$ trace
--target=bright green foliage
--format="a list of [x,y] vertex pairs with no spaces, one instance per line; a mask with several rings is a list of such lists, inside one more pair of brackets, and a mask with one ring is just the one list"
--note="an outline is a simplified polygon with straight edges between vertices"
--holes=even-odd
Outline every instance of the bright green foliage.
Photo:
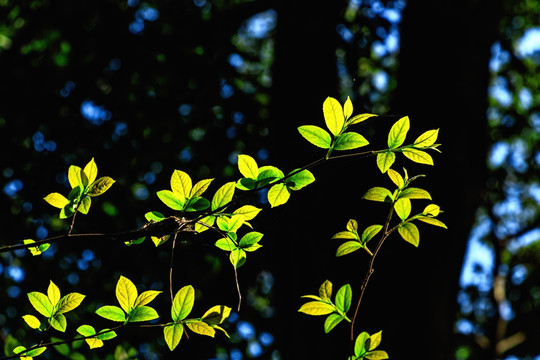
[[104,329],[99,332],[95,331],[94,327],[87,325],[82,325],[77,328],[77,332],[81,335],[87,338],[85,340],[90,349],[98,348],[103,346],[103,341],[111,339],[117,336],[115,332],[109,329]]
[[[67,321],[64,314],[74,309],[79,306],[85,297],[86,296],[78,293],[70,293],[62,297],[59,289],[57,285],[50,281],[47,292],[47,295],[40,292],[31,292],[27,294],[29,301],[36,311],[47,318],[49,325],[61,332],[65,332],[67,325]],[[47,326],[41,323],[41,321],[36,317],[32,315],[24,315],[23,318],[27,325],[33,329],[37,329],[41,331],[47,330]]]
[[376,115],[370,114],[365,114],[357,115],[351,118],[353,107],[349,97],[346,101],[343,107],[335,98],[329,97],[323,102],[323,113],[326,126],[330,133],[320,127],[312,125],[299,126],[298,130],[303,137],[312,144],[323,149],[328,149],[326,159],[328,159],[333,150],[353,150],[370,144],[363,136],[356,132],[346,131],[351,124],[356,124]]
[[[50,246],[50,244],[46,243],[33,247],[29,247],[28,249],[32,255],[32,256],[36,256],[40,255],[47,250]],[[25,244],[29,244],[34,243],[36,242],[32,239],[27,239],[23,240],[24,245]]]
[[82,169],[76,165],[71,165],[68,170],[68,179],[72,189],[67,198],[56,192],[48,194],[44,199],[51,205],[60,209],[60,219],[69,218],[77,212],[87,214],[91,205],[91,197],[95,197],[103,194],[114,184],[115,180],[107,176],[97,179],[98,169],[93,157],[88,164]]
[[195,333],[212,337],[214,337],[216,329],[222,331],[228,337],[227,332],[219,326],[230,316],[231,308],[221,305],[216,305],[211,308],[200,318],[185,319],[190,314],[194,304],[195,296],[195,292],[191,284],[181,288],[174,297],[171,309],[171,317],[173,322],[167,324],[164,328],[164,338],[171,352],[176,348],[180,341],[184,332],[184,325]]
[[162,190],[157,192],[157,195],[161,201],[171,209],[183,212],[190,212],[206,210],[210,207],[210,202],[205,198],[201,196],[208,188],[213,180],[214,179],[205,179],[200,181],[193,185],[191,177],[186,173],[180,170],[174,170],[170,180],[171,190]]
[[244,235],[238,243],[236,233],[228,233],[227,237],[217,240],[215,246],[222,250],[230,252],[229,257],[231,264],[236,268],[238,268],[244,264],[246,260],[246,252],[252,252],[262,247],[259,243],[263,236],[263,234],[255,231],[253,231]]
[[384,227],[381,225],[372,225],[368,227],[363,231],[361,237],[358,232],[358,224],[356,220],[350,219],[346,226],[346,230],[336,233],[331,239],[343,239],[348,240],[338,247],[336,254],[337,257],[349,254],[359,249],[363,249],[371,256],[373,255],[367,246],[367,242],[373,238]]
[[20,356],[20,360],[32,360],[33,358],[38,356],[43,353],[46,349],[46,347],[44,346],[33,348],[31,346],[30,350],[27,350],[27,348],[23,346],[18,346],[12,350],[16,354],[24,353],[25,354]]
[[291,172],[285,177],[284,181],[274,185],[269,189],[267,196],[269,202],[272,208],[284,204],[289,200],[292,191],[296,191],[310,184],[315,181],[314,175],[308,170],[300,170],[298,169]]
[[328,315],[325,321],[324,326],[325,333],[329,332],[338,324],[343,320],[350,321],[346,314],[350,307],[352,299],[352,293],[351,286],[347,284],[341,287],[336,294],[334,303],[331,299],[333,284],[327,280],[320,286],[318,295],[305,295],[301,297],[314,300],[302,305],[298,311],[310,315],[317,316]]
[[374,187],[370,189],[364,194],[363,199],[379,202],[388,202],[392,204],[393,209],[401,221],[397,226],[397,231],[404,240],[418,247],[420,237],[419,230],[412,222],[415,220],[419,220],[429,224],[446,228],[446,225],[439,220],[434,218],[440,213],[440,208],[434,204],[428,205],[422,213],[410,216],[412,210],[411,199],[424,199],[431,200],[431,195],[424,189],[409,186],[412,181],[424,175],[420,175],[410,178],[404,168],[404,176],[392,169],[388,169],[387,173],[392,182],[398,187],[394,192],[382,187]]
[[356,339],[354,349],[354,356],[350,356],[348,360],[360,360],[364,359],[375,360],[380,360],[389,359],[388,355],[386,351],[380,350],[375,349],[380,345],[382,337],[382,330],[372,335],[369,335],[369,333],[365,332],[360,333]]
[[96,310],[96,314],[111,321],[121,322],[125,324],[132,322],[139,322],[157,319],[159,316],[154,309],[146,305],[162,292],[160,291],[149,290],[144,292],[139,295],[135,285],[127,278],[121,275],[116,286],[116,297],[121,307],[107,305],[103,306]]

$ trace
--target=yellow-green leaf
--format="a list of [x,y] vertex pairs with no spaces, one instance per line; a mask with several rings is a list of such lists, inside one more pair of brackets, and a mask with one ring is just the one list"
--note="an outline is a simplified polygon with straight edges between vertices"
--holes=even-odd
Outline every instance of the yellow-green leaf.
[[50,281],[47,292],[48,297],[51,302],[52,306],[56,306],[56,305],[60,299],[61,295],[60,291],[57,285],[52,282],[52,280],[50,280]]
[[439,220],[432,217],[424,216],[420,216],[415,218],[423,222],[427,223],[431,225],[438,226],[447,229],[447,227],[444,223]]
[[128,318],[128,322],[138,322],[154,320],[160,317],[154,308],[148,306],[142,305],[143,306],[134,307],[130,312]]
[[259,174],[259,169],[255,159],[248,155],[240,154],[238,157],[238,168],[241,174],[246,178],[256,180]]
[[174,321],[179,321],[185,319],[186,316],[188,316],[192,309],[194,302],[195,297],[195,293],[194,289],[190,284],[181,288],[175,295],[171,309],[171,316]]
[[78,205],[78,207],[77,208],[80,213],[84,214],[88,214],[90,206],[91,206],[91,198],[88,196],[84,196]]
[[116,306],[114,306],[107,305],[99,308],[95,311],[96,314],[100,316],[109,320],[119,322],[123,322],[126,320],[124,311],[120,308]]
[[162,291],[148,290],[149,291],[145,291],[138,296],[134,304],[134,307],[145,305],[149,303],[154,300],[156,296],[163,292]]
[[191,192],[190,197],[194,198],[200,196],[207,190],[211,183],[214,179],[210,179],[205,179],[201,180],[195,184],[191,190]]
[[121,275],[116,285],[116,289],[115,291],[117,299],[122,309],[127,313],[129,313],[133,307],[136,300],[138,296],[137,290],[134,284],[127,278]]
[[191,192],[192,186],[192,180],[188,174],[180,170],[175,170],[172,175],[170,180],[171,190],[184,201],[189,198]]
[[400,193],[399,198],[420,199],[426,199],[431,200],[431,196],[426,190],[419,188],[414,187],[410,187],[405,189]]
[[82,179],[82,171],[80,167],[73,165],[71,165],[68,169],[68,180],[72,188],[72,189],[78,187],[76,186],[80,186],[84,187],[88,184],[84,184],[83,180]]
[[62,209],[64,207],[68,204],[69,204],[69,200],[64,196],[56,192],[47,195],[44,199],[44,200],[52,206],[56,208]]
[[93,197],[98,196],[106,192],[115,182],[115,180],[110,177],[106,176],[98,179],[91,183],[89,190],[87,194],[88,195]]
[[329,149],[332,141],[331,136],[327,131],[317,126],[311,125],[298,126],[298,130],[303,137],[312,144],[318,147],[325,149]]
[[86,296],[79,293],[73,292],[75,293],[70,293],[66,295],[60,299],[57,305],[57,312],[60,313],[65,313],[70,311],[74,309],[80,305]]
[[420,164],[433,165],[434,165],[433,159],[432,159],[431,155],[424,151],[412,148],[408,148],[403,150],[403,155],[413,161]]
[[95,338],[89,338],[85,339],[85,340],[88,345],[89,345],[89,349],[93,349],[102,347],[104,344],[102,340]]
[[347,224],[346,226],[347,230],[351,231],[352,232],[356,232],[358,229],[358,225],[357,221],[353,219],[349,219]]
[[342,131],[344,123],[344,116],[343,109],[340,103],[335,99],[331,97],[327,97],[323,104],[323,113],[325,121],[327,127],[334,136],[338,135]]
[[212,203],[211,208],[213,211],[225,206],[231,201],[234,195],[236,184],[235,182],[228,182],[219,188],[212,199]]
[[188,321],[190,322],[186,322],[187,327],[194,332],[198,334],[207,336],[214,337],[215,333],[215,331],[211,326],[206,323],[202,321]]
[[37,311],[44,316],[51,317],[53,313],[53,306],[50,301],[48,297],[44,294],[39,292],[31,292],[27,294],[27,295],[31,304],[35,309]]
[[337,233],[331,238],[334,239],[347,239],[358,240],[358,236],[356,233],[349,231],[342,231]]
[[382,330],[370,336],[370,346],[368,350],[373,350],[379,346],[381,342],[382,338]]
[[267,197],[271,207],[276,207],[280,205],[284,204],[289,200],[291,191],[285,184],[281,183],[272,186],[268,192]]
[[375,224],[368,227],[363,231],[361,239],[364,244],[370,240],[378,233],[379,233],[383,226],[379,224]]
[[399,189],[403,188],[403,187],[405,184],[403,177],[396,171],[392,169],[388,169],[387,175],[388,173],[388,175],[392,181]]
[[364,247],[359,241],[347,241],[339,246],[336,252],[336,257],[344,256]]
[[324,326],[325,333],[328,333],[343,320],[345,318],[341,315],[336,313],[332,313],[327,317],[325,321]]
[[349,120],[349,124],[351,125],[359,123],[364,121],[372,117],[379,116],[375,114],[363,113],[365,114],[359,114],[354,116],[350,119]]
[[205,313],[202,317],[207,324],[211,325],[216,325],[220,324],[229,317],[231,312],[231,308],[223,305],[217,305],[212,307],[207,311]]
[[439,129],[433,129],[435,130],[430,130],[425,132],[421,135],[415,140],[414,145],[417,147],[428,147],[434,144],[437,139],[438,135]]
[[251,205],[245,205],[233,211],[233,214],[239,214],[243,216],[245,221],[247,221],[251,220],[257,216],[258,214],[262,209],[256,207]]
[[353,105],[351,100],[350,97],[347,97],[347,99],[344,104],[344,114],[345,120],[348,120],[352,114],[353,112]]
[[400,119],[392,126],[388,135],[388,148],[392,149],[396,148],[402,145],[405,140],[408,131],[410,126],[409,118],[406,116]]
[[92,184],[95,180],[97,176],[98,171],[97,166],[94,160],[94,158],[92,158],[83,169],[83,172],[86,177],[88,184]]
[[329,301],[331,301],[330,300],[332,293],[332,284],[329,280],[325,280],[325,282],[323,282],[319,288],[319,296],[322,300]]
[[407,198],[399,198],[394,204],[394,208],[397,214],[403,222],[407,219],[410,214],[411,210],[411,203],[409,199]]
[[389,358],[389,357],[386,351],[380,350],[373,350],[375,351],[371,351],[365,354],[365,358],[366,358],[369,360],[384,360]]
[[335,311],[335,308],[331,305],[327,303],[319,301],[311,301],[302,305],[300,309],[298,311],[306,314],[315,316],[326,315],[330,314]]
[[387,189],[382,187],[373,187],[366,192],[362,198],[368,200],[382,202],[392,202],[393,200],[393,196],[391,192]]
[[369,143],[361,134],[354,132],[346,132],[335,138],[335,144],[333,150],[351,150],[368,145]]
[[423,214],[427,216],[434,216],[434,217],[438,216],[440,212],[440,208],[438,205],[434,204],[430,204],[426,206],[423,211]]
[[419,232],[417,226],[412,223],[408,222],[403,224],[398,227],[398,231],[402,238],[416,247],[419,245]]
[[169,325],[164,327],[164,338],[171,352],[172,351],[173,351],[179,343],[183,334],[183,325],[178,323],[179,324],[175,324]]
[[67,327],[67,321],[64,315],[60,313],[57,313],[53,318],[49,319],[49,322],[54,329],[61,332],[65,332],[65,331]]
[[38,329],[41,325],[41,324],[40,320],[36,317],[32,315],[25,315],[23,316],[22,316],[24,320],[29,327],[33,329]]
[[381,173],[385,173],[393,164],[395,161],[395,153],[391,151],[381,153],[377,154],[376,162],[378,167],[381,172]]

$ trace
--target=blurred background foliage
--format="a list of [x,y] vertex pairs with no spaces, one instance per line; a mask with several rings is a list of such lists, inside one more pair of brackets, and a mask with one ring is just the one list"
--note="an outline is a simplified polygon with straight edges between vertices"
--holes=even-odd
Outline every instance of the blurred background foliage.
[[[422,185],[446,211],[442,219],[451,228],[443,234],[422,228],[420,249],[392,242],[379,263],[361,313],[360,327],[371,333],[384,329],[383,345],[393,359],[410,357],[436,359],[532,359],[540,354],[538,339],[540,226],[539,213],[540,53],[539,2],[534,0],[433,1],[428,5],[403,0],[277,1],[266,0],[100,1],[29,1],[0,0],[0,172],[1,245],[28,238],[39,239],[65,232],[68,225],[41,199],[51,191],[68,192],[67,169],[71,164],[82,166],[95,156],[100,176],[109,175],[118,181],[106,195],[95,200],[89,215],[78,217],[75,228],[77,233],[121,231],[141,227],[147,210],[167,211],[154,194],[167,187],[173,169],[183,169],[195,179],[215,177],[220,184],[237,178],[236,155],[251,154],[261,165],[272,164],[288,171],[321,156],[297,135],[296,126],[322,122],[322,101],[328,96],[353,100],[356,111],[386,115],[358,130],[376,144],[386,142],[386,133],[395,116],[411,115],[413,133],[440,127],[443,155],[436,158],[434,170],[405,163],[409,172],[429,174]],[[347,331],[343,328],[323,337],[322,322],[296,314],[302,294],[311,293],[328,277],[337,287],[350,281],[357,294],[367,258],[333,259],[336,245],[328,239],[352,217],[367,226],[384,212],[358,202],[364,190],[388,180],[378,174],[374,162],[332,164],[316,171],[317,182],[283,208],[268,211],[253,223],[264,234],[262,251],[255,254],[239,272],[244,307],[225,326],[232,340],[218,337],[215,342],[194,335],[182,340],[177,356],[201,359],[270,359],[345,358]],[[141,245],[63,243],[36,259],[23,251],[0,254],[0,336],[5,344],[9,334],[30,344],[41,337],[27,328],[20,316],[32,311],[25,293],[44,290],[51,278],[64,293],[78,291],[89,295],[83,304],[88,313],[68,315],[68,336],[82,322],[97,324],[93,309],[114,299],[114,286],[120,273],[134,281],[140,289],[168,290],[169,243],[157,249],[149,241]],[[190,282],[197,290],[195,315],[218,303],[234,307],[237,301],[233,273],[225,256],[211,244],[217,239],[208,234],[185,237],[175,259],[175,290]],[[89,353],[78,344],[47,352],[46,358],[127,358],[154,359],[171,357],[158,330],[129,329],[121,333],[117,343]],[[167,296],[155,301],[159,314],[168,314]],[[263,197],[252,200],[265,207]]]

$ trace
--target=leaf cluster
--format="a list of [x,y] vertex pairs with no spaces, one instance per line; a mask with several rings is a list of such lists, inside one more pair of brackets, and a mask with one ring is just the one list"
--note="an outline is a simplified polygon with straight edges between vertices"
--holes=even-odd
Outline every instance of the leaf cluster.
[[364,359],[373,360],[382,360],[390,358],[389,357],[385,350],[375,350],[380,345],[382,338],[382,330],[372,335],[366,332],[360,333],[356,339],[354,347],[354,355],[349,357],[349,360],[360,360]]

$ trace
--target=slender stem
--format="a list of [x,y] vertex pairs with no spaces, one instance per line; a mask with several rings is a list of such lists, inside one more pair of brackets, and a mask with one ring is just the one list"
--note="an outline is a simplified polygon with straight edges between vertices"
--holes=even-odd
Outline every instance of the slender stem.
[[178,233],[175,233],[173,239],[171,252],[171,256],[169,274],[169,288],[170,292],[171,304],[174,304],[173,285],[173,274],[174,254],[175,246]]

